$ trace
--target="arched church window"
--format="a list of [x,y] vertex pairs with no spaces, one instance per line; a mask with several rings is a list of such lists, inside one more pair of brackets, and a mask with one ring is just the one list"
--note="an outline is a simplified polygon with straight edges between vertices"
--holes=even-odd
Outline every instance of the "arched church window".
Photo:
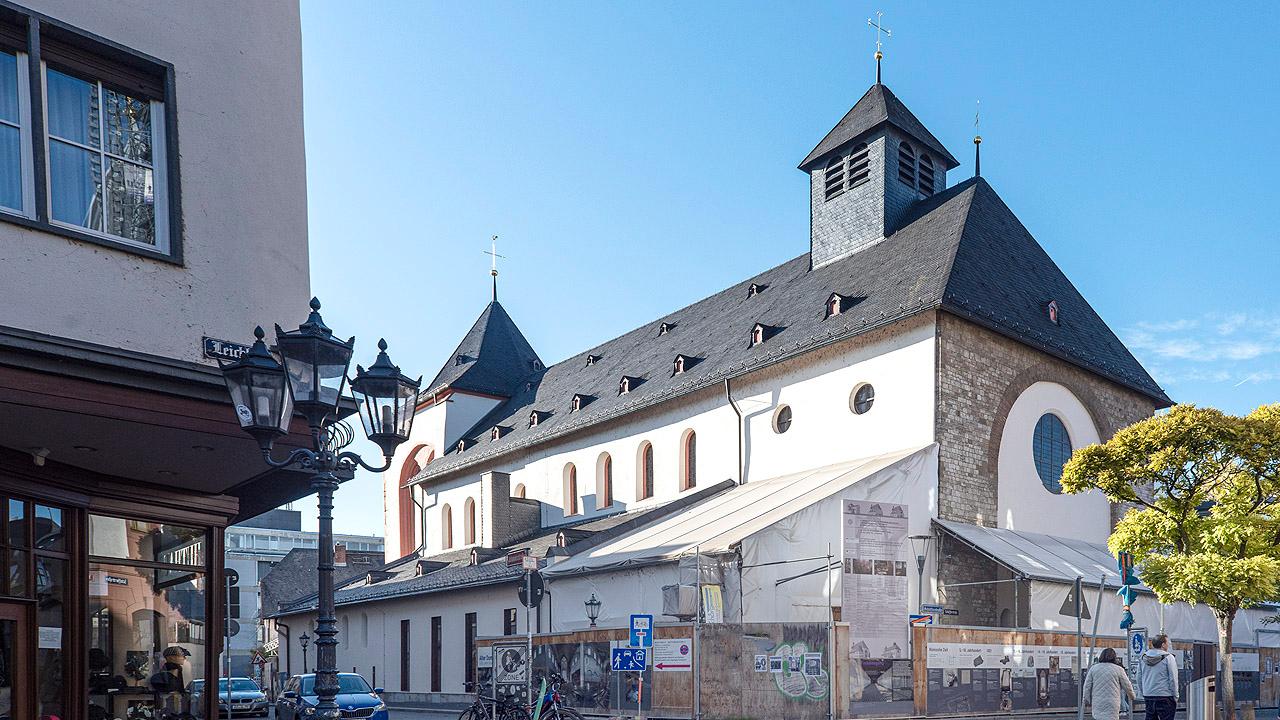
[[578,515],[577,485],[576,478],[576,467],[571,463],[566,465],[564,473],[564,516]]
[[646,441],[642,444],[639,455],[637,473],[637,499],[642,500],[654,497],[654,464],[652,444]]
[[845,189],[845,158],[837,155],[831,158],[824,171],[825,195],[825,200],[828,201],[842,194]]
[[930,157],[926,154],[921,154],[919,161],[919,192],[927,197],[934,193],[935,171],[933,163]]
[[467,498],[464,504],[464,545],[470,545],[476,543],[476,518],[475,503],[472,498]]
[[597,508],[609,508],[613,503],[612,460],[608,453],[603,453],[598,461],[597,476]]
[[1065,426],[1059,417],[1051,413],[1046,413],[1038,420],[1033,433],[1032,450],[1036,469],[1042,483],[1051,493],[1058,494],[1062,493],[1061,478],[1063,468],[1073,452],[1070,437]]
[[517,484],[512,492],[512,496],[518,498],[526,498],[526,488],[524,484]]
[[852,189],[868,181],[870,172],[869,157],[869,147],[863,143],[855,147],[851,152],[848,159],[847,184],[848,189]]
[[790,429],[792,423],[793,415],[791,408],[787,405],[783,405],[775,412],[772,425],[775,433],[782,434],[786,432]]
[[915,190],[916,186],[916,153],[910,144],[906,142],[900,142],[898,149],[898,177],[900,181]]
[[850,396],[850,410],[855,414],[859,415],[864,414],[870,410],[875,400],[875,391],[873,386],[868,383],[863,383],[855,387]]
[[452,523],[452,512],[449,504],[444,504],[441,509],[441,547],[446,550],[453,548]]
[[684,434],[681,457],[681,488],[685,490],[696,487],[696,434],[693,430],[689,430]]

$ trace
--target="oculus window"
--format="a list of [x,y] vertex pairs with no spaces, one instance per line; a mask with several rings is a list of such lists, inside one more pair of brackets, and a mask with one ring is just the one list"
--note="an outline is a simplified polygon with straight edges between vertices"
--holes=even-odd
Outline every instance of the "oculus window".
[[1068,431],[1060,419],[1052,413],[1044,414],[1038,421],[1033,432],[1032,450],[1037,473],[1044,487],[1052,493],[1061,494],[1061,477],[1064,466],[1072,455],[1072,446]]
[[873,386],[868,383],[863,383],[855,388],[850,397],[850,410],[855,414],[861,415],[869,411],[874,403],[875,399],[875,391]]
[[773,423],[773,428],[776,433],[781,434],[787,432],[791,427],[793,416],[791,408],[787,405],[783,405],[775,412]]

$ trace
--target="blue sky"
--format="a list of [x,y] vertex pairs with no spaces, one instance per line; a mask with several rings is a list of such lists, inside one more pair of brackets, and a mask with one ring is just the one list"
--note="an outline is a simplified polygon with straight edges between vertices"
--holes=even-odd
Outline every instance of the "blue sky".
[[[307,0],[302,5],[312,280],[330,326],[359,336],[358,361],[371,361],[377,336],[387,337],[393,358],[407,371],[432,377],[489,299],[488,237],[499,234],[500,299],[545,361],[555,362],[807,251],[807,178],[794,167],[874,81],[874,33],[865,22],[879,6],[893,35],[885,44],[884,81],[964,164],[947,177],[950,184],[971,176],[974,103],[981,99],[984,176],[1173,398],[1240,412],[1280,398],[1280,321],[1275,276],[1280,266],[1280,194],[1275,189],[1280,50],[1271,33],[1280,23],[1280,4],[1163,4],[934,3],[382,2],[367,5]],[[367,474],[340,490],[337,527],[346,531],[381,532],[381,484]]]

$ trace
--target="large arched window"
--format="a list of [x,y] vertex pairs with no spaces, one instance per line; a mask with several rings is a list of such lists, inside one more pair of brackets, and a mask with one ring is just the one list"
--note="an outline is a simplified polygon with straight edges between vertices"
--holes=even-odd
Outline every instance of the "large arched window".
[[475,503],[472,498],[467,498],[464,504],[464,545],[476,544],[476,518]]
[[450,505],[446,503],[441,507],[441,547],[446,550],[453,548],[452,523],[452,511]]
[[434,448],[426,444],[419,444],[407,455],[400,474],[398,488],[396,492],[398,512],[399,542],[400,555],[404,556],[413,552],[417,548],[415,534],[415,505],[412,498],[411,488],[407,485],[408,481],[417,475],[434,457]]
[[523,483],[518,483],[514,488],[512,492],[512,497],[519,498],[526,498],[527,490],[526,492],[526,487]]
[[597,508],[609,508],[613,503],[612,459],[608,453],[602,453],[597,463]]
[[898,177],[900,181],[915,190],[916,186],[916,153],[910,144],[906,142],[901,142],[898,147]]
[[682,439],[680,469],[681,489],[686,490],[696,486],[696,433],[691,429],[685,432]]
[[637,467],[637,499],[642,500],[654,497],[654,471],[653,448],[651,443],[644,441],[641,446],[638,454]]
[[1064,466],[1070,458],[1072,451],[1071,439],[1067,430],[1061,419],[1053,413],[1046,413],[1037,421],[1033,434],[1032,450],[1037,473],[1046,489],[1055,494],[1061,494],[1061,477]]
[[934,193],[935,173],[934,165],[930,157],[926,154],[921,154],[919,161],[919,192],[927,197]]
[[842,194],[845,189],[845,160],[843,156],[836,155],[831,158],[824,171],[825,193],[825,200],[829,201]]
[[563,487],[564,499],[563,506],[565,515],[569,516],[578,514],[577,480],[576,475],[576,468],[571,462],[565,466],[564,475],[564,489]]

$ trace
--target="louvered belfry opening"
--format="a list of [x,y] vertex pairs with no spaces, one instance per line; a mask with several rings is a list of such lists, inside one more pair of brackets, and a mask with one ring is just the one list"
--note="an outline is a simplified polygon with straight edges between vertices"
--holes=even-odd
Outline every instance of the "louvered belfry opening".
[[842,194],[845,189],[845,159],[840,156],[834,156],[827,164],[824,177],[825,183],[825,199],[829,201]]
[[930,157],[926,154],[921,154],[919,161],[919,192],[927,197],[934,193],[935,181],[934,165]]
[[916,186],[916,155],[913,147],[908,142],[900,142],[898,150],[898,177],[900,181],[914,189]]

